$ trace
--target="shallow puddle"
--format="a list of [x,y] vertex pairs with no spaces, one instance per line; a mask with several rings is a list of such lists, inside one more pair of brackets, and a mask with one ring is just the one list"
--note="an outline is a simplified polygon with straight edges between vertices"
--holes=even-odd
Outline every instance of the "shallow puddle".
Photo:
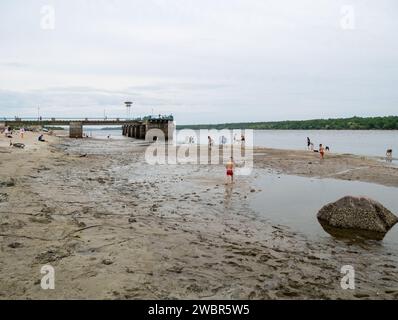
[[[251,204],[253,209],[260,215],[268,219],[272,222],[290,227],[291,230],[302,234],[313,240],[319,240],[332,237],[325,232],[319,223],[316,216],[319,209],[326,204],[337,200],[346,195],[359,196],[366,196],[378,201],[398,216],[398,188],[382,186],[375,184],[353,181],[347,181],[331,179],[325,179],[311,178],[288,175],[283,175],[260,170],[256,172],[255,189],[259,192],[253,193]],[[397,247],[398,243],[398,227],[396,224],[387,234],[382,241],[377,243],[390,248]]]

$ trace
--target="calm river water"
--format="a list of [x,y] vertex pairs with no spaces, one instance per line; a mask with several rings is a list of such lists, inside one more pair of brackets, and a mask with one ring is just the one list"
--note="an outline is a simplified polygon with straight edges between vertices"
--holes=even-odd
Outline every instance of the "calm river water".
[[[329,147],[331,152],[338,153],[347,153],[359,155],[376,156],[384,157],[387,149],[393,149],[393,156],[397,159],[398,151],[398,130],[390,130],[384,131],[380,130],[354,130],[356,131],[345,130],[254,130],[254,146],[284,149],[302,150],[306,149],[307,137],[309,137],[316,147],[321,143]],[[95,138],[106,138],[109,134],[112,139],[122,139],[123,137],[120,130],[100,130],[96,128],[86,127],[85,133]],[[179,130],[177,133],[177,139],[178,143],[188,142],[189,131],[187,134]],[[219,140],[215,137],[215,144]],[[208,143],[206,141],[201,143]]]

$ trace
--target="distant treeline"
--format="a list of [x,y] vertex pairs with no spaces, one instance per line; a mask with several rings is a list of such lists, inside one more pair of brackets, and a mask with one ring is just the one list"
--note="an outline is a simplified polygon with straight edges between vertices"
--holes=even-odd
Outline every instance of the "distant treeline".
[[398,130],[398,116],[388,116],[386,117],[368,117],[364,118],[360,117],[329,119],[300,120],[298,121],[283,121],[265,122],[235,123],[213,124],[189,125],[178,125],[176,129],[192,129],[196,130],[201,129],[253,129],[276,130]]

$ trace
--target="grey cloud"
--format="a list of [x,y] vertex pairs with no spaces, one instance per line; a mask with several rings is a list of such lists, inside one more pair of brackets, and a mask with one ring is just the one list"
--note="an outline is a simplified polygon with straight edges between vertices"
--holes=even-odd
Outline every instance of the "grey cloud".
[[355,30],[343,30],[340,25],[342,0],[265,1],[261,0],[147,1],[53,1],[56,11],[56,28],[53,32],[40,30],[40,8],[44,3],[38,0],[26,1],[2,0],[0,6],[0,40],[2,44],[0,56],[0,114],[32,113],[38,103],[48,112],[74,114],[85,113],[102,114],[104,108],[124,116],[123,102],[127,99],[135,101],[134,110],[138,113],[148,112],[153,108],[161,113],[173,112],[180,123],[272,120],[327,117],[336,116],[397,114],[398,93],[394,86],[398,81],[397,2],[393,0],[370,1],[350,0],[356,15]]

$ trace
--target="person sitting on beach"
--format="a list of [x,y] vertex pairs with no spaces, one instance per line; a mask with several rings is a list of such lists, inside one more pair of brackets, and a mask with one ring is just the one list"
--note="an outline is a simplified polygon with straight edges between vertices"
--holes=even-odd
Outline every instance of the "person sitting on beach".
[[235,163],[233,159],[233,157],[232,156],[228,162],[227,161],[226,167],[226,171],[227,179],[230,178],[230,182],[233,183],[233,177],[234,173]]
[[324,158],[324,155],[325,151],[323,146],[321,143],[319,146],[319,151],[321,160],[325,159]]
[[46,142],[45,141],[43,134],[42,134],[38,137],[38,141],[42,142]]

